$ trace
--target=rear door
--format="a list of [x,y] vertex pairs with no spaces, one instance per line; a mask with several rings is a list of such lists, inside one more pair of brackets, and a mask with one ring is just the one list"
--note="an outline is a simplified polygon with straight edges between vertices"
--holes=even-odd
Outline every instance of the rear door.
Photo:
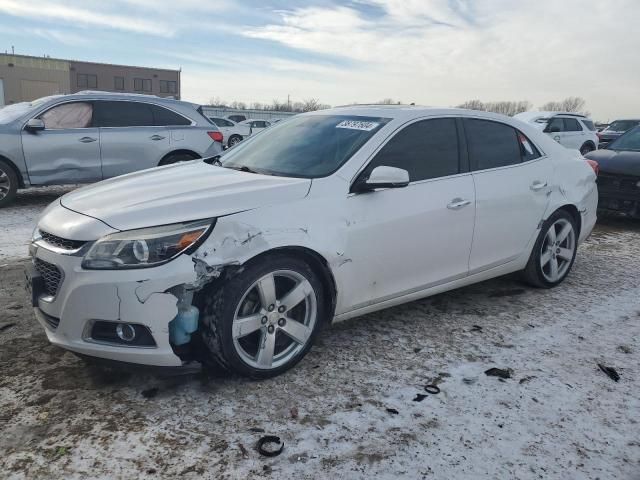
[[580,149],[586,140],[586,135],[581,124],[574,118],[562,118],[564,126],[561,143],[567,148],[574,149]]
[[133,101],[106,101],[100,100],[94,102],[94,124],[100,128],[100,142],[103,178],[108,178],[140,170],[157,166],[162,158],[170,151],[170,127],[156,124],[153,106],[148,103]]
[[35,185],[63,184],[68,183],[86,183],[101,180],[102,176],[100,161],[100,131],[92,127],[93,107],[92,102],[67,102],[53,106],[38,116],[45,123],[45,130],[32,132],[23,129],[21,133],[22,144],[30,182]]
[[489,120],[468,118],[463,121],[476,193],[476,219],[469,265],[470,274],[496,267],[517,259],[524,253],[532,237],[537,234],[538,225],[547,208],[552,176],[552,161],[542,154],[526,136],[509,125]]

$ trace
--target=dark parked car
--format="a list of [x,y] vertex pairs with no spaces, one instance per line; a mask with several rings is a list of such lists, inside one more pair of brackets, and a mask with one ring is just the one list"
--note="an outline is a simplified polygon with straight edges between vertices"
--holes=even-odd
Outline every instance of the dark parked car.
[[639,125],[640,125],[640,119],[627,119],[623,120],[616,120],[601,131],[597,133],[599,140],[599,148],[604,148],[608,144],[629,130]]
[[604,148],[587,154],[586,158],[597,161],[601,170],[597,179],[599,194],[598,210],[623,213],[636,218],[640,218],[640,126],[636,126],[609,144]]

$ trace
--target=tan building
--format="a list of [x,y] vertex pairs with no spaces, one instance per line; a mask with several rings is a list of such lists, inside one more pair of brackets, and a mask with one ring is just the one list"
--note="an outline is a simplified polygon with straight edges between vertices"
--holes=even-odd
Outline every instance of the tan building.
[[0,54],[0,106],[31,100],[48,95],[64,93],[73,93],[84,90],[93,90],[149,94],[180,99],[180,70],[171,70],[108,64],[8,54]]

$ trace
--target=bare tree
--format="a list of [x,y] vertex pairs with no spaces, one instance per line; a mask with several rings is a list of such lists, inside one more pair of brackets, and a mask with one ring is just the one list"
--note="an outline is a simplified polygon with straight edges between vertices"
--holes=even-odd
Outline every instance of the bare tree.
[[245,110],[247,107],[246,103],[239,101],[233,101],[228,105],[232,108],[236,109]]
[[505,115],[512,116],[529,110],[532,108],[532,104],[527,101],[498,101],[485,103],[477,99],[475,100],[469,100],[458,106],[458,108],[499,113]]
[[400,105],[401,103],[401,101],[395,101],[394,99],[390,98],[385,98],[385,99],[378,101],[377,104],[386,105]]
[[226,107],[227,103],[222,99],[221,98],[216,96],[216,97],[211,98],[209,101],[209,106],[218,107]]
[[554,101],[548,102],[540,107],[541,110],[546,111],[559,111],[576,113],[580,113],[585,115],[589,115],[589,112],[585,110],[586,102],[583,98],[579,97],[569,97],[561,101]]

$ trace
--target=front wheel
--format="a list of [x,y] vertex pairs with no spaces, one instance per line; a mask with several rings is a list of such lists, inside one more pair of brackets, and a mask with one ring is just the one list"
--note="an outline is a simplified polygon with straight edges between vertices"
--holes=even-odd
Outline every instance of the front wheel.
[[14,170],[4,161],[0,160],[0,208],[9,205],[16,198],[18,183],[18,178]]
[[276,255],[245,267],[241,272],[225,281],[216,290],[205,295],[202,319],[202,335],[208,356],[204,361],[242,375],[257,378],[265,378],[277,375],[294,366],[310,349],[324,319],[325,312],[324,295],[322,283],[312,269],[302,260]]
[[544,222],[528,263],[523,273],[525,281],[538,288],[551,288],[560,284],[566,277],[571,269],[574,262],[577,250],[578,232],[576,221],[570,213],[564,210],[558,210]]

